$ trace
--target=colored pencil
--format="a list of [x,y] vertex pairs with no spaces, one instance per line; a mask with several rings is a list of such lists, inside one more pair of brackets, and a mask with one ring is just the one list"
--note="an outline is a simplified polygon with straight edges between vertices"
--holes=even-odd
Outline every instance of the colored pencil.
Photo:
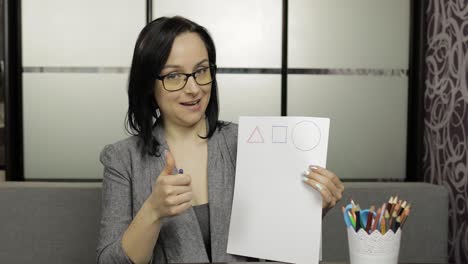
[[386,205],[386,210],[388,210],[390,212],[393,201],[393,197],[391,196],[389,199],[389,200]]
[[369,233],[370,229],[371,231],[373,217],[374,217],[375,206],[371,206],[369,212],[367,216],[366,222],[366,226],[365,229],[366,233]]
[[395,204],[395,205],[391,214],[392,216],[394,212],[395,213],[396,213],[398,217],[398,212],[400,211],[401,205],[399,204]]
[[393,211],[392,216],[390,219],[390,223],[389,224],[388,229],[394,230],[394,226],[396,221],[397,216],[397,212],[395,211]]
[[352,225],[353,229],[356,229],[356,224],[355,220],[350,212],[348,210],[347,214],[348,212],[348,216]]
[[381,209],[380,207],[377,211],[377,213],[372,225],[370,233],[373,233],[377,228],[380,218],[381,213]]
[[400,229],[401,223],[401,219],[399,215],[396,219],[393,231],[395,232],[393,233],[396,233],[398,229],[399,227]]
[[380,220],[379,218],[377,229],[381,229],[380,228],[381,221],[384,217],[385,212],[386,204],[385,202],[380,209],[381,209]]
[[[392,216],[394,210],[397,204],[398,199],[398,195],[397,197],[396,195],[392,201],[391,206],[389,212],[390,216]],[[390,227],[387,228],[390,229]]]
[[361,228],[361,224],[360,209],[359,204],[358,206],[357,204],[355,213],[356,215],[356,229],[355,229],[357,233]]
[[[381,233],[383,236],[386,232],[386,221],[384,216],[381,220]],[[388,211],[386,210],[384,215],[387,215],[388,213]]]
[[406,205],[406,201],[404,201],[401,206],[400,211],[399,209],[398,216],[400,216],[401,215],[403,211],[406,207],[407,203]]
[[410,209],[408,207],[404,210],[407,212],[403,212],[404,216],[404,217],[401,221],[401,223],[400,228],[403,228],[404,222],[405,224],[407,218],[408,218],[410,211]]
[[[390,220],[390,215],[388,211],[386,210],[385,214],[385,218],[384,220],[386,229],[387,231],[390,227],[389,218]],[[385,232],[382,234],[385,234],[386,230]]]

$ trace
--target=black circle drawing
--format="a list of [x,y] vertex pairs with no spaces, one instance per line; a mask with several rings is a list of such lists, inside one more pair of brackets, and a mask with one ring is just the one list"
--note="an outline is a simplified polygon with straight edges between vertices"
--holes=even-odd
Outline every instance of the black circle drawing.
[[312,121],[308,121],[304,120],[297,123],[294,127],[292,133],[292,140],[295,147],[299,150],[304,151],[308,151],[312,150],[317,147],[321,140],[321,131],[319,127],[316,123]]

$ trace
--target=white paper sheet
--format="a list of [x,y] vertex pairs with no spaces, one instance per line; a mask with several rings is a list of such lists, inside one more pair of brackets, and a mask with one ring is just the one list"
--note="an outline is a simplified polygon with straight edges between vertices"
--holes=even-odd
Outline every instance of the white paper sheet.
[[247,256],[271,260],[294,263],[318,263],[319,257],[321,230],[322,200],[320,193],[303,182],[301,174],[310,165],[326,166],[329,129],[329,118],[295,117],[240,117],[239,123],[238,147],[235,186],[228,241],[227,252],[231,254]]

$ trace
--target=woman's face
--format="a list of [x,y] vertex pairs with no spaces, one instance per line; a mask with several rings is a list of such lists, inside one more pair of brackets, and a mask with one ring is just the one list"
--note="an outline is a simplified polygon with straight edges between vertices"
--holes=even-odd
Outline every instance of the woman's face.
[[[170,122],[182,126],[189,127],[197,124],[200,120],[204,120],[205,113],[211,94],[211,84],[201,85],[198,84],[191,75],[182,89],[175,91],[168,91],[164,89],[162,80],[156,80],[155,91],[155,99],[166,122]],[[192,73],[197,71],[200,73],[204,71],[209,65],[207,49],[198,34],[194,33],[183,33],[176,37],[173,43],[167,62],[159,74],[161,76],[170,74],[168,81],[170,81],[179,73]],[[168,83],[166,81],[166,88],[169,88]]]

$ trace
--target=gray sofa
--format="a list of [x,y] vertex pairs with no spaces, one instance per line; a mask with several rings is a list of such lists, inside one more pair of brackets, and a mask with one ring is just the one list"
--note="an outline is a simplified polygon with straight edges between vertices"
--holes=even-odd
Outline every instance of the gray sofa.
[[[0,263],[94,263],[99,225],[101,189],[101,183],[44,183],[22,182],[1,182],[0,187]],[[400,248],[400,261],[412,263],[447,263],[448,209],[448,192],[444,187],[422,183],[354,183],[345,183],[346,189],[343,200],[337,207],[329,212],[323,221],[323,260],[332,261],[348,260],[347,239],[340,207],[352,197],[362,207],[368,207],[372,204],[381,204],[393,194],[412,202],[413,211],[405,226]]]

